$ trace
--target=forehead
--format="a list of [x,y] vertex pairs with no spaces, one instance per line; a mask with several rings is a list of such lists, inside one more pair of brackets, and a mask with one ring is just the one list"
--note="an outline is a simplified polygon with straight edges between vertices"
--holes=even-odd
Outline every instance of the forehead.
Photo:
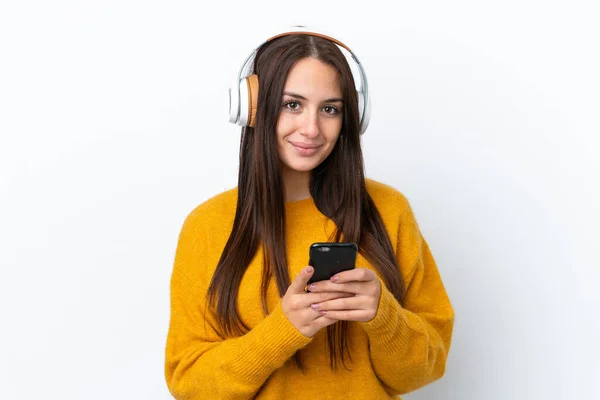
[[336,68],[317,59],[313,58],[305,58],[296,62],[290,70],[286,79],[285,90],[289,90],[307,97],[312,95],[317,96],[323,95],[328,96],[334,95],[341,96],[340,76]]

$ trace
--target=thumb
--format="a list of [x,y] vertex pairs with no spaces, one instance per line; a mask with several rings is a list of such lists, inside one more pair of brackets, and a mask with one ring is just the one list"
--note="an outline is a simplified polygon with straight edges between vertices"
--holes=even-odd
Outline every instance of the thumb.
[[305,292],[305,288],[310,278],[313,274],[314,270],[312,266],[308,266],[299,272],[292,283],[291,282],[290,288],[292,292],[297,294]]

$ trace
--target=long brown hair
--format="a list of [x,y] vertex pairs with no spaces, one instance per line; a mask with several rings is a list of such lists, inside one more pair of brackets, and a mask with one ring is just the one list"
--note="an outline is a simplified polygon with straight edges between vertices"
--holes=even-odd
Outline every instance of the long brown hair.
[[[399,270],[393,248],[378,210],[366,190],[362,152],[360,143],[358,101],[352,72],[345,57],[338,47],[327,39],[309,35],[289,35],[268,42],[258,50],[254,64],[255,72],[259,77],[258,105],[255,128],[243,127],[240,148],[237,206],[231,234],[225,246],[208,289],[208,297],[224,330],[227,335],[241,335],[249,330],[240,317],[237,307],[237,295],[244,272],[261,245],[264,259],[261,289],[263,309],[267,315],[266,295],[269,282],[274,275],[279,293],[282,297],[290,284],[285,247],[285,212],[284,187],[276,144],[276,129],[286,78],[291,67],[302,58],[313,57],[336,68],[338,72],[344,101],[343,119],[340,136],[332,152],[311,174],[310,191],[318,210],[336,224],[336,231],[330,241],[352,241],[359,244],[359,251],[381,274],[388,289],[400,303],[406,290]],[[338,355],[344,364],[345,353],[351,359],[347,337],[347,321],[341,321],[327,327],[331,369],[336,368]],[[298,367],[303,368],[298,352],[294,357]]]

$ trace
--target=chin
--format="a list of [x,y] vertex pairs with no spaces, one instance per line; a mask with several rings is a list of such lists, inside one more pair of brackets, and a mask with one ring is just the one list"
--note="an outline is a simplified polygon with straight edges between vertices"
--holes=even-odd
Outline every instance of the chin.
[[288,168],[289,168],[295,171],[302,172],[307,172],[311,171],[315,168],[321,163],[317,161],[310,162],[306,160],[297,161],[293,160],[288,164]]
[[287,168],[294,171],[301,172],[307,172],[311,171],[317,167],[322,161],[320,157],[308,158],[304,158],[296,157],[292,156],[287,158],[284,163]]

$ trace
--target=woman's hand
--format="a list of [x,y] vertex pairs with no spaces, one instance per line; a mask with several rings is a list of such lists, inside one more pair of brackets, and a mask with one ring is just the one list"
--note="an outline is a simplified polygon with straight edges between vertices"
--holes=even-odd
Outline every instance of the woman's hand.
[[342,292],[351,295],[351,297],[343,297],[316,302],[312,304],[312,309],[319,312],[324,317],[335,320],[358,321],[367,322],[374,318],[377,312],[378,308],[381,290],[380,282],[374,271],[364,268],[354,268],[356,269],[341,272],[335,275],[329,280],[317,282],[309,286],[309,290],[313,293],[317,294],[328,293],[337,293]]
[[311,293],[304,291],[307,283],[314,271],[312,267],[308,266],[298,274],[287,290],[282,300],[282,309],[284,314],[294,327],[304,335],[308,337],[312,337],[321,329],[338,321],[337,320],[324,315],[318,310],[311,308],[311,304],[318,304],[336,299],[340,299],[353,296],[353,294],[332,290],[322,290],[317,293]]

